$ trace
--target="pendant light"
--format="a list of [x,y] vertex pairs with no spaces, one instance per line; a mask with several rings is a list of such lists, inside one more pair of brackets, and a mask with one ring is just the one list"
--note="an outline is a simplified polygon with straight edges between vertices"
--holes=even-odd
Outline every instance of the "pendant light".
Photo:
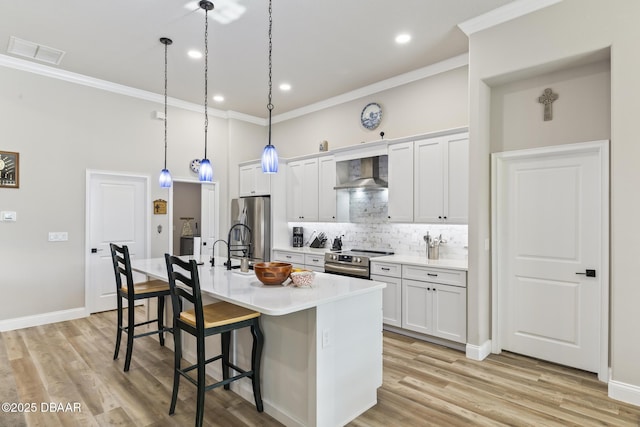
[[205,145],[204,158],[200,161],[199,178],[200,182],[213,182],[213,171],[212,166],[207,156],[207,143],[208,121],[208,52],[208,12],[214,9],[214,6],[212,2],[207,0],[201,0],[199,3],[200,8],[205,9],[205,70],[204,101],[205,123],[204,131]]
[[274,107],[272,103],[272,1],[269,0],[269,7],[268,11],[269,17],[269,25],[268,36],[269,40],[268,81],[268,102],[267,106],[269,115],[268,122],[268,142],[263,151],[261,165],[262,163],[262,172],[271,174],[278,172],[278,156],[275,147],[271,144],[272,122],[272,111]]
[[160,41],[164,46],[164,167],[161,172],[159,178],[159,183],[161,188],[169,188],[172,184],[172,178],[167,166],[167,53],[168,45],[172,45],[172,40],[163,36]]

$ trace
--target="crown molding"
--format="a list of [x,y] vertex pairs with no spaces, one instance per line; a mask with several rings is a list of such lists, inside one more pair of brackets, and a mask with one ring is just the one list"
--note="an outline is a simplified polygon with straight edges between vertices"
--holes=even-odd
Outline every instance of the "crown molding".
[[231,110],[227,110],[227,118],[234,119],[255,124],[257,125],[266,126],[269,124],[266,118],[262,118],[238,112]]
[[[161,104],[164,104],[164,95],[159,94],[115,83],[60,69],[0,54],[0,66],[11,68],[80,85],[148,101]],[[203,112],[203,106],[175,98],[167,97],[167,104],[182,109],[197,112]],[[212,116],[222,118],[227,118],[227,113],[221,110],[208,108],[208,113]]]
[[[285,121],[364,97],[468,65],[469,57],[467,53],[406,73],[312,104],[274,116],[271,122],[276,123]],[[0,54],[0,66],[11,68],[60,80],[160,104],[164,104],[164,96],[159,94],[103,80],[8,56]],[[212,116],[225,119],[234,119],[263,126],[268,124],[266,119],[230,110],[226,111],[208,108],[208,112]],[[167,104],[182,109],[195,112],[202,112],[204,108],[200,105],[174,98],[168,97]]]
[[459,24],[458,27],[468,36],[475,33],[498,25],[552,5],[558,3],[563,0],[517,0],[503,6]]
[[273,123],[285,121],[321,110],[365,97],[380,92],[400,86],[432,76],[468,65],[469,61],[469,55],[465,53],[431,65],[372,84],[313,104],[283,113],[273,117]]

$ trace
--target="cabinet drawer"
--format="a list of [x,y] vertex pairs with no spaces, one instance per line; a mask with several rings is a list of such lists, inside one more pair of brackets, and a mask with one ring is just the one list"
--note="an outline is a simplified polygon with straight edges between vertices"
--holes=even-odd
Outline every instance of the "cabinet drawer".
[[402,265],[402,278],[423,281],[445,284],[462,287],[466,287],[466,271],[444,269],[407,265]]
[[324,271],[324,255],[309,254],[305,254],[304,259],[305,257],[305,265],[309,266],[310,267],[312,266],[320,268]]
[[393,277],[401,277],[402,267],[400,264],[389,263],[379,262],[371,262],[371,274]]
[[299,264],[305,264],[304,254],[300,253],[289,252],[281,251],[273,251],[273,257],[274,261],[285,262]]

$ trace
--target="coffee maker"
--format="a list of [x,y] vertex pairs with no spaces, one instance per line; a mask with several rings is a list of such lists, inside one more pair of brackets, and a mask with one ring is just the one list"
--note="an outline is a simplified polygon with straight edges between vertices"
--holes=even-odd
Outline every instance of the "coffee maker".
[[303,247],[303,227],[293,227],[293,237],[292,242],[293,242],[292,246],[295,247]]

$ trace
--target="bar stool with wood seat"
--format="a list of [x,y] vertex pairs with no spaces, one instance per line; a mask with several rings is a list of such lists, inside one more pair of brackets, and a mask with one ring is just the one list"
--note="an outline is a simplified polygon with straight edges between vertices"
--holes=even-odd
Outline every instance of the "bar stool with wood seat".
[[[164,333],[173,331],[164,325],[164,298],[170,294],[168,282],[160,280],[152,280],[134,284],[128,247],[126,245],[120,246],[111,243],[110,247],[116,281],[117,293],[117,331],[114,361],[118,358],[122,335],[123,332],[127,333],[127,348],[124,371],[128,371],[130,367],[134,339],[159,333],[160,346],[164,346]],[[135,323],[135,302],[142,299],[149,299],[157,297],[157,318],[143,322]],[[149,324],[157,321],[157,329],[135,335],[135,328]],[[127,302],[127,315],[128,321],[127,326],[123,326],[123,297]],[[122,276],[125,276],[126,283],[123,284]]]
[[[260,363],[263,344],[263,336],[259,323],[260,313],[255,311],[226,302],[219,302],[203,306],[196,260],[186,262],[177,257],[165,253],[173,311],[173,326],[175,361],[173,391],[169,414],[173,414],[176,406],[180,377],[183,376],[197,387],[196,426],[202,426],[204,413],[204,392],[222,386],[228,391],[232,382],[247,377],[251,379],[257,412],[263,412],[263,406],[260,388]],[[250,327],[253,340],[250,370],[243,370],[229,361],[229,354],[232,339],[231,331],[247,327]],[[196,337],[197,351],[197,364],[183,368],[181,366],[182,352],[181,339],[181,330]],[[208,363],[221,359],[223,380],[209,385],[205,385],[205,368]],[[221,334],[221,354],[207,360],[205,354],[205,337],[216,334]],[[193,304],[193,309],[182,311],[182,298]],[[196,380],[187,373],[193,369],[197,369]],[[238,375],[229,376],[229,368],[233,369]]]

